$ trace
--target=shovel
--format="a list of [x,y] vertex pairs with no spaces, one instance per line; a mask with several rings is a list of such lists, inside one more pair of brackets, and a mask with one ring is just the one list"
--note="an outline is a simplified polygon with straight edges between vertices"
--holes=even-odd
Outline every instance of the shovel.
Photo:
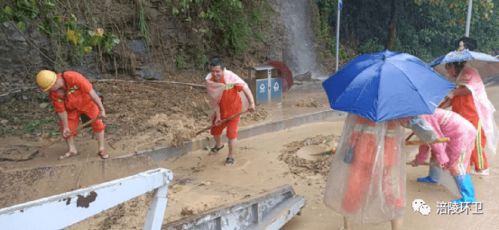
[[84,123],[79,125],[77,129],[77,130],[81,130],[82,129],[88,125],[92,124],[94,122],[100,118],[100,116],[99,116],[95,117],[95,118],[88,121]]
[[[98,116],[93,119],[89,120],[84,123],[79,125],[76,130],[79,131],[80,131],[87,126],[91,124],[97,120],[100,119],[100,116]],[[64,138],[64,135],[63,136]]]
[[[427,143],[420,140],[412,141],[410,141],[406,140],[405,144],[408,145],[416,145],[427,144]],[[444,143],[449,141],[450,139],[447,137],[441,137],[443,138],[439,138],[433,142],[431,143]]]
[[196,136],[219,125],[221,125],[233,119],[238,116],[246,113],[250,111],[244,111],[232,115],[225,119],[221,120],[220,124],[216,125],[217,124],[214,124],[208,127],[204,128],[201,130],[197,132],[196,132],[195,136]]

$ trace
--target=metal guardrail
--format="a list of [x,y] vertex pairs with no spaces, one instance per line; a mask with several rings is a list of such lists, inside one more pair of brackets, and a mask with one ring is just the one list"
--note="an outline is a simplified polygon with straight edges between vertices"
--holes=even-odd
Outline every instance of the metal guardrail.
[[155,195],[149,207],[144,226],[144,229],[160,229],[162,224],[167,203],[167,194],[168,186],[173,178],[173,174],[170,170],[158,168],[127,177],[81,189],[32,201],[1,209],[0,210],[0,229],[61,229],[81,221],[143,194],[155,190]]
[[305,201],[303,196],[296,195],[293,189],[290,185],[285,185],[268,192],[261,194],[254,198],[249,198],[236,203],[215,208],[196,215],[166,224],[161,228],[167,230],[183,230],[187,229],[194,230],[260,230],[264,229],[269,230],[275,230],[279,229],[283,226],[292,218],[299,213],[301,209],[304,205]]

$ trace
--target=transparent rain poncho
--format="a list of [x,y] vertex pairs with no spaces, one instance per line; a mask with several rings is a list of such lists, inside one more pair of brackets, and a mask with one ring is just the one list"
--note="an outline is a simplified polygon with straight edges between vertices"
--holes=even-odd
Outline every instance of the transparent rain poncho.
[[367,119],[350,113],[346,119],[341,138],[335,155],[334,155],[327,181],[325,195],[325,204],[351,220],[360,223],[377,223],[392,220],[403,216],[406,196],[405,170],[406,158],[402,151],[404,136],[404,131],[398,120],[382,122],[373,122]]
[[485,135],[487,139],[486,146],[486,153],[491,155],[495,155],[496,151],[496,147],[499,142],[499,133],[497,125],[494,118],[495,109],[491,102],[488,98],[485,89],[484,85],[479,74],[477,70],[467,65],[461,72],[458,77],[456,83],[464,86],[471,92],[473,97],[476,110],[480,119],[481,125],[484,131]]
[[[237,84],[243,85],[243,87],[248,87],[247,83],[243,80],[237,75],[231,71],[224,69],[223,75],[225,83],[219,83],[214,81],[210,72],[205,79],[207,84],[207,88],[209,99],[209,104],[212,109],[216,110],[218,107],[224,91],[232,89]],[[239,95],[242,101],[242,111],[246,111],[248,107],[249,103],[245,95],[244,96],[244,91],[239,91]]]

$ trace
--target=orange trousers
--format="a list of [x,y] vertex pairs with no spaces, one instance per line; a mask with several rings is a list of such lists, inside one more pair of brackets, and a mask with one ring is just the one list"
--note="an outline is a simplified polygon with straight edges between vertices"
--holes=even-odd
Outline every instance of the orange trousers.
[[[98,117],[100,110],[99,112],[98,106],[94,103],[89,103],[84,106],[78,107],[82,109],[74,110],[68,110],[66,111],[68,116],[68,125],[71,132],[71,136],[75,136],[77,135],[77,131],[80,120],[80,114],[84,114],[91,119]],[[103,131],[106,127],[102,120],[100,119],[99,119],[91,123],[91,126],[94,133],[98,133]],[[62,121],[58,124],[60,125],[61,133],[63,128]]]
[[[366,201],[366,197],[370,183],[374,186],[380,186],[373,181],[373,170],[376,158],[377,148],[376,135],[368,133],[358,133],[354,132],[352,136],[355,139],[353,149],[353,160],[350,167],[349,177],[344,197],[342,202],[342,206],[345,211],[352,213],[356,213]],[[392,168],[398,161],[398,152],[397,138],[385,136],[383,162],[383,173],[381,183],[381,188],[387,204],[397,207],[404,207],[405,203],[402,195],[396,191],[401,191],[401,185],[397,177],[393,177],[392,172]]]
[[227,128],[226,135],[229,140],[232,140],[237,138],[238,136],[238,125],[240,121],[240,116],[237,116],[231,120],[219,125],[212,128],[210,132],[213,136],[220,136],[223,132],[224,129]]

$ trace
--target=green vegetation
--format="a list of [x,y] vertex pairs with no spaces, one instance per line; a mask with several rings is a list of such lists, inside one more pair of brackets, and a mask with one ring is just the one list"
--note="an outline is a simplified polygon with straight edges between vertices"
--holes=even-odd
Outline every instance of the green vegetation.
[[183,69],[187,68],[188,64],[187,66],[186,56],[182,54],[178,54],[175,59],[176,67],[179,69]]
[[[253,41],[264,41],[264,35],[260,34],[258,28],[262,22],[263,6],[268,7],[266,0],[245,1],[241,0],[165,0],[161,1],[139,0],[128,2],[118,2],[104,3],[113,6],[132,6],[134,22],[128,21],[129,14],[118,22],[112,20],[105,13],[113,10],[103,10],[98,8],[105,2],[95,1],[88,1],[78,2],[67,0],[5,0],[0,3],[0,23],[13,22],[24,35],[31,35],[34,29],[37,29],[49,38],[51,49],[45,56],[49,56],[54,65],[56,70],[62,70],[69,66],[82,64],[85,56],[90,55],[96,58],[103,70],[110,64],[104,62],[112,60],[116,67],[116,60],[126,62],[122,57],[113,56],[112,51],[120,43],[120,39],[112,32],[115,32],[124,38],[131,39],[142,38],[151,53],[154,49],[164,48],[165,43],[152,32],[158,30],[157,21],[152,21],[160,18],[151,15],[151,11],[157,14],[164,14],[162,18],[173,19],[180,30],[185,32],[187,40],[182,40],[174,51],[175,63],[178,69],[192,68],[203,68],[208,58],[206,53],[216,53],[227,56],[238,55],[246,51]],[[46,53],[46,47],[36,47]],[[131,8],[124,7],[123,15]],[[36,46],[36,42],[29,43]]]
[[[343,2],[343,7],[341,21],[341,44],[355,48],[359,53],[379,51],[389,46],[390,39],[392,39],[393,50],[411,53],[428,61],[455,48],[454,41],[464,35],[467,9],[467,1],[445,0],[421,0],[399,1],[393,0],[389,1],[383,0],[354,0]],[[499,18],[493,1],[489,0],[474,1],[470,36],[478,41],[480,51],[487,52],[499,49],[499,41],[496,36],[499,32]],[[320,9],[321,19],[321,36],[329,36],[329,40],[334,40],[334,33],[336,25],[337,0],[318,0],[317,3]],[[394,29],[390,30],[390,23],[394,24]],[[393,37],[388,36],[392,33]]]
[[[68,0],[5,0],[0,2],[0,23],[13,22],[21,32],[27,33],[37,29],[50,38],[51,56],[55,61],[56,69],[63,69],[66,63],[77,64],[87,55],[95,55],[102,66],[106,66],[105,60],[113,60],[113,65],[117,68],[116,62],[127,62],[126,58],[113,56],[113,49],[120,43],[120,39],[113,32],[127,38],[135,39],[138,37],[144,40],[147,48],[166,48],[161,38],[157,38],[153,32],[158,30],[156,19],[151,17],[150,12],[152,11],[174,20],[175,24],[185,35],[186,39],[181,41],[171,54],[178,69],[203,68],[210,52],[226,56],[234,56],[242,54],[257,42],[265,42],[265,34],[259,32],[270,7],[266,0],[245,1],[241,0],[173,0],[153,1],[149,0],[121,1],[111,1],[112,7],[132,5],[133,22],[125,20],[118,22],[113,21],[98,8],[104,2],[92,1],[77,2]],[[420,57],[427,61],[454,48],[454,41],[464,35],[467,6],[467,1],[447,0],[411,0],[405,1],[389,0],[350,0],[343,3],[341,30],[341,39],[340,56],[344,59],[353,54],[352,49],[358,53],[379,51],[385,48],[410,53]],[[480,50],[486,52],[498,50],[499,19],[496,12],[497,0],[474,1],[471,29],[471,37],[478,41]],[[315,30],[320,43],[328,55],[335,52],[335,32],[338,0],[315,0],[319,14],[317,26]],[[131,31],[127,26],[134,27]]]
[[335,50],[336,42],[335,38],[334,40],[332,34],[334,33],[331,26],[332,20],[332,16],[331,12],[334,12],[336,8],[336,1],[317,1],[317,4],[319,8],[319,30],[317,36],[321,41],[325,42],[327,47],[330,52],[334,54]]
[[264,1],[260,0],[256,1],[226,0],[164,0],[172,10],[172,14],[180,18],[185,22],[190,24],[195,32],[199,34],[202,41],[211,41],[210,44],[214,44],[216,49],[227,49],[230,53],[237,54],[246,50],[251,39],[255,35],[251,33],[251,28],[260,24],[262,22],[260,12]]
[[24,32],[29,24],[37,26],[38,30],[48,36],[55,41],[56,65],[63,65],[65,52],[66,44],[71,44],[69,56],[76,56],[80,62],[83,56],[97,50],[101,51],[107,54],[111,53],[112,49],[121,41],[113,33],[105,32],[103,28],[90,28],[79,21],[75,14],[59,9],[59,2],[54,0],[45,0],[41,1],[29,0],[11,0],[0,3],[0,23],[11,21],[15,23],[17,28],[21,31]]
[[218,1],[214,1],[212,5],[208,9],[205,17],[213,23],[214,28],[212,36],[216,39],[220,39],[223,46],[228,47],[236,52],[242,52],[247,46],[248,37],[250,32],[250,23],[247,16],[244,14],[242,2],[238,0],[220,0]]

